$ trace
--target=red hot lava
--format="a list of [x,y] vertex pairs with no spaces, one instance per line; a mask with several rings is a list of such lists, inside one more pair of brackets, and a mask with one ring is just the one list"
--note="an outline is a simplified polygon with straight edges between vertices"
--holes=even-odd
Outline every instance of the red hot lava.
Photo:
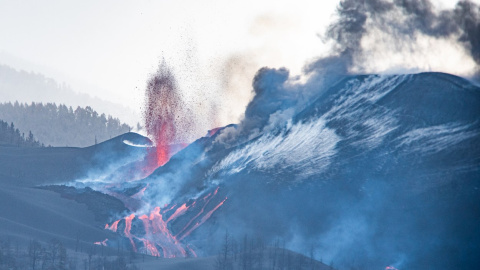
[[108,237],[107,239],[106,237],[106,239],[102,241],[94,242],[95,245],[107,246]]
[[136,252],[137,252],[137,249],[135,244],[132,238],[132,236],[130,232],[131,230],[132,221],[135,217],[135,214],[131,214],[130,216],[125,217],[125,226],[124,233],[127,238],[129,238],[130,241],[132,245],[133,250]]
[[215,135],[221,128],[219,127],[217,128],[213,128],[215,129],[208,130],[207,135],[209,137],[211,137]]
[[[165,205],[163,209],[156,207],[151,211],[149,215],[142,215],[136,218],[141,221],[143,225],[145,233],[144,235],[138,235],[132,232],[132,223],[136,217],[134,213],[124,218],[125,223],[125,227],[122,234],[130,240],[133,250],[137,252],[136,241],[143,243],[145,252],[153,256],[162,256],[166,258],[181,257],[191,256],[196,257],[196,253],[191,247],[183,245],[180,241],[189,235],[201,225],[208,220],[217,209],[223,205],[227,198],[223,199],[220,203],[214,206],[210,206],[208,211],[204,210],[209,206],[210,201],[218,194],[218,188],[212,193],[210,193],[201,199],[197,200],[190,204],[184,203],[175,209],[176,205],[171,206]],[[186,214],[189,210],[198,212],[190,218],[186,224],[177,235],[173,235],[169,228],[168,224],[179,217]],[[106,224],[105,228],[116,232],[120,220],[117,220],[110,225]],[[163,215],[168,212],[175,210],[168,219],[164,219]]]
[[176,81],[173,74],[165,63],[166,62],[162,62],[157,71],[150,79],[147,84],[144,111],[145,127],[148,135],[151,136],[156,144],[156,156],[157,166],[162,166],[171,158],[171,151],[170,146],[179,142],[177,128],[182,125],[186,125],[186,120],[185,105],[182,99],[180,92],[177,87]]
[[108,224],[105,225],[105,229],[108,229],[114,232],[116,232],[118,227],[118,224],[120,220],[118,220],[116,221],[109,226]]

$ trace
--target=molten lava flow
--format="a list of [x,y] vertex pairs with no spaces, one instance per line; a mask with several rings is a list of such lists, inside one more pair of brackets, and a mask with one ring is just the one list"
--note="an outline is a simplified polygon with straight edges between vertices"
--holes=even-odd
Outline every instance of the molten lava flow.
[[[125,221],[125,227],[123,231],[124,236],[130,240],[133,250],[137,252],[135,241],[143,243],[144,251],[153,256],[162,256],[166,258],[181,257],[185,257],[189,255],[196,257],[196,253],[191,247],[183,245],[180,241],[189,235],[193,231],[209,219],[212,215],[226,200],[226,198],[212,209],[205,213],[205,209],[210,202],[218,193],[218,188],[212,193],[210,193],[201,199],[194,201],[189,205],[185,203],[176,208],[176,204],[170,207],[166,204],[163,210],[159,207],[155,207],[148,215],[144,214],[136,218],[143,223],[144,230],[145,234],[140,236],[132,231],[132,224],[135,220],[136,215],[132,214],[123,218]],[[195,211],[195,205],[204,203],[196,215],[188,221],[186,226],[175,237],[168,227],[168,223],[187,213],[189,211]],[[116,232],[119,221],[119,219],[110,225],[106,224],[105,228]],[[162,214],[175,210],[174,212],[165,222]],[[181,234],[181,238],[176,237]],[[195,221],[195,225],[191,226],[192,225]]]
[[109,240],[108,239],[107,237],[105,240],[97,242],[94,242],[95,245],[107,246],[107,243],[105,243]]
[[185,203],[181,206],[168,218],[167,223],[171,221],[176,219],[178,217],[184,214],[190,207],[195,205],[195,201],[191,206],[186,206],[186,203]]
[[143,197],[144,193],[149,185],[148,183],[147,185],[138,192],[130,197],[136,199],[140,200]]
[[[217,188],[211,197],[212,193],[210,193],[203,198],[204,201],[206,201],[202,208],[201,209],[184,227],[175,237],[177,237],[183,233],[191,224],[194,221],[203,213],[205,208],[213,197],[217,194],[218,190],[218,186]],[[185,237],[181,237],[180,240],[184,238]]]
[[152,229],[153,229],[151,237],[161,246],[164,254],[164,257],[169,258],[180,256],[186,256],[186,253],[184,249],[170,232],[167,227],[167,222],[163,221],[163,217],[160,213],[160,208],[156,207],[151,213],[149,219],[150,220]]
[[222,206],[227,199],[226,197],[223,201],[214,208],[211,210],[204,216],[191,228],[183,235],[178,239],[181,240],[187,236],[191,234],[190,233],[196,229],[201,225],[207,220],[208,220],[215,211],[221,206]]
[[[151,255],[153,256],[160,257],[160,253],[154,243],[147,239],[143,238],[141,239],[147,252]],[[143,215],[138,218],[143,221],[143,223],[145,231],[145,237],[147,237],[151,236],[151,231],[152,233],[151,226],[149,221],[149,217],[147,215]]]
[[132,236],[130,232],[131,230],[132,220],[134,219],[135,215],[136,214],[132,214],[129,216],[124,218],[125,220],[125,227],[124,232],[125,236],[129,238],[130,241],[135,252],[137,252],[137,249],[135,244],[132,238]]
[[219,127],[220,128],[216,128],[209,130],[208,129],[208,133],[207,136],[210,137],[211,137],[217,133],[221,128]]
[[[192,223],[194,221],[203,213],[205,208],[213,197],[214,196],[210,197],[212,194],[213,193],[210,193],[204,197],[203,200],[206,201],[202,208],[201,209],[184,227],[179,233],[177,233],[175,237],[177,237],[183,233]],[[218,187],[214,194],[215,195],[218,189]],[[180,240],[184,238],[182,237],[181,237]]]
[[172,210],[176,207],[177,204],[175,204],[169,208],[167,208],[168,206],[168,204],[165,204],[164,209],[163,211],[162,209],[162,213],[164,214]]
[[110,231],[116,232],[117,230],[118,224],[120,220],[118,220],[116,221],[109,226],[108,224],[105,225],[105,229],[112,230]]
[[149,254],[156,257],[160,257],[160,253],[156,247],[155,244],[149,241],[144,239],[143,242],[144,245]]
[[188,245],[187,247],[189,251],[192,255],[193,257],[197,257],[197,256],[196,252],[190,247]]

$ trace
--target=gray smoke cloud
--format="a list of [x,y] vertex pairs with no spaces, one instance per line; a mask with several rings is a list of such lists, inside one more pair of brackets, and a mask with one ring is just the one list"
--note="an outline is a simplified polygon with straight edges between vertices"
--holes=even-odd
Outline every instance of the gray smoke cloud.
[[[431,43],[447,44],[461,56],[459,62],[467,71],[468,75],[454,69],[458,66],[452,65],[453,73],[478,79],[480,75],[480,6],[470,1],[459,1],[453,9],[439,9],[428,0],[342,0],[337,9],[337,19],[330,24],[322,37],[325,42],[333,42],[332,50],[328,56],[320,57],[306,64],[303,71],[307,79],[301,82],[292,77],[286,68],[276,69],[262,68],[256,74],[252,84],[252,93],[254,97],[247,106],[244,116],[238,127],[224,130],[217,140],[230,144],[237,139],[239,134],[250,133],[244,138],[251,138],[261,133],[264,128],[285,122],[277,119],[287,119],[297,113],[310,102],[309,97],[316,96],[322,91],[346,75],[372,73],[409,73],[423,71],[443,71],[436,68],[446,66],[441,63],[434,67],[429,63],[423,63],[419,56],[424,56],[431,61],[448,57],[448,55],[437,55],[432,52]],[[400,58],[397,66],[378,67],[378,61],[383,61],[389,64],[395,62],[395,57]],[[407,66],[409,61],[419,61]],[[378,43],[382,43],[383,47],[378,48]],[[383,54],[377,54],[383,49]],[[466,59],[468,63],[462,63]]]
[[[325,40],[334,40],[333,52],[343,61],[350,72],[354,69],[359,73],[365,72],[366,66],[357,62],[369,61],[369,56],[364,44],[366,38],[370,35],[382,35],[382,39],[388,39],[387,42],[392,52],[406,48],[411,52],[417,50],[412,44],[421,36],[454,41],[465,50],[476,64],[474,72],[478,75],[480,60],[480,6],[470,1],[459,1],[453,9],[447,10],[439,10],[428,0],[345,0],[340,2],[337,11],[338,19],[329,26],[324,36]],[[307,67],[307,71],[312,71],[319,65],[318,61]],[[320,58],[320,63],[326,60]]]

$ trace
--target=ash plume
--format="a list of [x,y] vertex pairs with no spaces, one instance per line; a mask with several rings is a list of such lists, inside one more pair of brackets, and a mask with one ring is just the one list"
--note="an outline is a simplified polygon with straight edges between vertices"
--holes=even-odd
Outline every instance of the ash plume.
[[[377,42],[385,42],[388,47],[388,53],[392,54],[399,50],[413,54],[419,50],[416,44],[421,38],[431,38],[434,42],[445,41],[450,42],[464,50],[466,55],[474,64],[472,74],[479,75],[480,55],[480,6],[470,1],[459,1],[453,9],[439,10],[428,0],[342,0],[339,5],[337,11],[338,19],[329,26],[324,36],[325,40],[333,40],[335,44],[332,51],[344,62],[350,72],[359,73],[369,72],[368,62],[372,61],[372,51],[365,44],[369,38],[378,38]],[[307,70],[313,71],[319,63],[312,63]],[[320,62],[325,60],[320,58]]]
[[[337,8],[337,19],[329,25],[323,37],[324,41],[333,41],[332,49],[329,54],[306,64],[303,71],[307,81],[299,82],[286,68],[276,69],[262,68],[256,74],[252,84],[253,97],[247,106],[244,116],[237,128],[232,127],[223,131],[217,140],[229,145],[242,134],[247,138],[255,137],[267,127],[283,122],[274,119],[286,119],[295,114],[310,102],[309,97],[317,95],[326,88],[347,75],[371,73],[413,73],[423,71],[441,71],[475,79],[480,77],[480,7],[471,1],[459,1],[453,9],[440,10],[428,0],[342,0]],[[450,57],[449,52],[455,55]],[[244,135],[248,131],[250,135]]]

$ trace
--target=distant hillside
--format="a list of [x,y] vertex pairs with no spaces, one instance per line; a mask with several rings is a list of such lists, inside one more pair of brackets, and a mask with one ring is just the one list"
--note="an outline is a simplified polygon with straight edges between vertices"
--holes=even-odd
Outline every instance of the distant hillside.
[[39,141],[35,140],[34,136],[30,130],[25,138],[25,133],[20,133],[19,129],[15,127],[13,123],[8,124],[7,122],[0,120],[0,145],[5,146],[29,147],[37,147],[41,146]]
[[71,82],[64,82],[56,78],[51,78],[41,73],[16,69],[9,66],[0,64],[0,102],[12,102],[17,101],[21,103],[29,103],[33,102],[38,103],[42,102],[45,103],[49,102],[59,104],[63,104],[75,108],[78,106],[83,107],[90,106],[96,109],[100,113],[110,114],[120,118],[124,122],[131,124],[136,124],[138,117],[132,110],[121,105],[94,97],[84,93],[76,92],[81,89],[78,85],[76,89],[72,89],[69,84]]
[[37,139],[46,145],[57,146],[65,146],[86,147],[130,131],[132,127],[123,123],[117,118],[98,113],[88,106],[84,108],[78,107],[74,109],[65,105],[57,105],[54,103],[37,103],[25,104],[16,102],[13,104],[9,102],[7,103],[0,103],[0,119],[9,122],[15,123],[20,133],[26,133],[31,130]]

